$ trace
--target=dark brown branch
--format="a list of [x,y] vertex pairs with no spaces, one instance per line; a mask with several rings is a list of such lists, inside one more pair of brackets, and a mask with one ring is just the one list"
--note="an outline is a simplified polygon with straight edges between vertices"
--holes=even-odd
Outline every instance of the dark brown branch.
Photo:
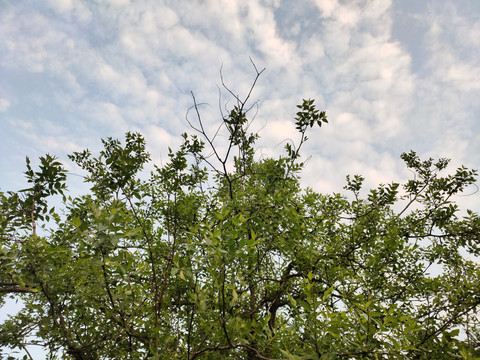
[[33,293],[38,292],[38,290],[29,285],[21,286],[20,284],[16,283],[8,283],[0,282],[0,293]]

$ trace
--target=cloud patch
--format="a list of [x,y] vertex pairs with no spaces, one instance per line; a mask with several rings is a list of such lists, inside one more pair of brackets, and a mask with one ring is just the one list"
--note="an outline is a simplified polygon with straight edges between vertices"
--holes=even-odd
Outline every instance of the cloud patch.
[[[250,62],[250,56],[259,69],[268,68],[253,91],[250,106],[258,100],[258,115],[251,129],[262,129],[262,154],[282,153],[284,138],[297,140],[293,124],[297,105],[305,98],[314,98],[319,109],[326,109],[330,124],[311,132],[305,156],[313,155],[304,179],[308,183],[318,183],[317,170],[323,172],[320,187],[333,189],[352,171],[371,175],[373,180],[401,177],[399,154],[412,148],[423,154],[458,157],[459,161],[480,164],[478,138],[478,99],[480,83],[480,66],[477,54],[480,43],[480,25],[477,18],[453,3],[443,4],[431,0],[422,8],[403,1],[401,6],[385,0],[360,1],[314,0],[293,5],[278,1],[227,1],[217,0],[181,2],[111,0],[97,3],[74,0],[49,0],[43,3],[30,1],[16,3],[0,14],[0,32],[4,40],[0,44],[0,70],[24,81],[16,83],[12,80],[0,89],[0,112],[7,117],[35,127],[39,139],[48,139],[54,131],[65,149],[95,144],[103,136],[122,136],[122,132],[136,129],[148,134],[154,143],[155,152],[165,154],[177,135],[189,129],[184,114],[193,103],[192,90],[199,104],[204,125],[214,133],[220,117],[235,103],[221,84],[220,67],[225,83],[233,93],[243,97],[249,90],[256,73]],[[393,24],[406,17],[419,25],[414,44],[422,44],[423,52],[413,54],[408,38],[397,38],[392,35]],[[31,140],[9,121],[4,135],[23,143]],[[56,130],[47,125],[46,119],[55,125]]]

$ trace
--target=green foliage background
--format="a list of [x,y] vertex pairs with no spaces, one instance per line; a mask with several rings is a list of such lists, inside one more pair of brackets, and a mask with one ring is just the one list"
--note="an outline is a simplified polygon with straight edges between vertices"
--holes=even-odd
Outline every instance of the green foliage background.
[[[401,156],[414,175],[406,184],[385,184],[369,191],[362,190],[363,176],[347,177],[346,189],[351,195],[321,194],[301,187],[299,178],[303,165],[300,152],[309,128],[327,123],[326,114],[317,110],[312,99],[302,101],[295,122],[301,141],[287,144],[285,156],[256,159],[254,146],[259,134],[249,133],[249,94],[223,117],[223,128],[229,139],[223,153],[205,130],[196,104],[196,135],[183,134],[183,143],[177,151],[170,151],[168,164],[155,168],[147,178],[138,174],[150,160],[142,135],[128,132],[124,143],[110,138],[103,141],[104,149],[96,157],[87,150],[70,156],[86,172],[85,180],[92,185],[89,193],[71,198],[66,190],[66,172],[55,157],[43,156],[39,170],[34,172],[27,157],[28,188],[19,192],[0,192],[0,290],[2,297],[19,296],[26,306],[0,326],[0,342],[5,356],[10,348],[29,349],[34,343],[45,348],[50,359],[455,359],[474,359],[480,356],[478,307],[480,303],[480,267],[474,258],[480,256],[479,241],[480,218],[472,210],[461,216],[453,198],[475,182],[476,172],[462,167],[449,175],[442,175],[449,160],[422,160],[412,151]],[[53,195],[63,197],[61,210],[51,207],[47,200]]]

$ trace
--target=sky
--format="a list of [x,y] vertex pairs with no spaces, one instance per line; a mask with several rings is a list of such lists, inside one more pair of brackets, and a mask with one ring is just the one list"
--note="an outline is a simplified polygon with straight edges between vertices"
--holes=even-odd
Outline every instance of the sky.
[[[414,149],[421,157],[452,158],[452,167],[465,166],[480,170],[480,0],[474,0],[202,0],[0,0],[0,191],[24,188],[25,155],[35,159],[47,153],[56,155],[73,174],[77,171],[66,155],[87,148],[98,152],[101,138],[123,138],[126,131],[140,131],[145,137],[155,163],[164,163],[170,146],[174,149],[180,144],[180,134],[190,130],[184,115],[193,104],[192,91],[201,106],[202,119],[210,130],[220,121],[219,103],[233,104],[221,87],[220,68],[225,83],[236,95],[245,96],[256,76],[250,58],[259,69],[265,68],[252,95],[252,104],[257,101],[256,127],[261,130],[261,155],[281,154],[286,139],[298,141],[294,125],[296,106],[305,98],[315,99],[318,108],[327,112],[329,124],[311,132],[303,154],[310,159],[303,173],[303,184],[323,193],[342,192],[346,174],[363,174],[367,188],[413,177],[400,160],[400,154]],[[471,195],[456,199],[462,204],[478,212],[480,208],[480,194],[472,187]]]
[[[70,171],[75,170],[65,155],[86,148],[98,151],[101,137],[123,138],[126,131],[139,131],[146,137],[152,157],[156,163],[164,161],[170,147],[174,148],[180,144],[180,134],[190,130],[184,115],[193,102],[191,92],[205,105],[201,108],[203,120],[212,127],[220,121],[219,102],[220,68],[226,84],[236,94],[245,95],[255,76],[250,57],[259,69],[266,68],[253,92],[252,100],[259,101],[255,122],[261,130],[262,154],[270,155],[282,152],[285,138],[298,141],[294,128],[295,107],[305,98],[315,99],[318,108],[327,111],[329,125],[312,131],[303,155],[311,157],[303,177],[305,184],[323,192],[341,192],[346,174],[363,174],[369,187],[410,177],[399,156],[402,152],[414,150],[423,157],[449,157],[454,165],[480,168],[480,77],[480,0],[433,1],[405,0],[400,1],[376,0],[357,1],[315,0],[290,1],[272,0],[209,0],[201,1],[115,0],[84,1],[78,0],[0,0],[0,166],[2,170],[0,190],[16,190],[24,185],[25,156],[35,159],[47,153],[57,155]],[[228,102],[227,94],[223,91],[221,102]],[[478,197],[467,202],[480,204]]]

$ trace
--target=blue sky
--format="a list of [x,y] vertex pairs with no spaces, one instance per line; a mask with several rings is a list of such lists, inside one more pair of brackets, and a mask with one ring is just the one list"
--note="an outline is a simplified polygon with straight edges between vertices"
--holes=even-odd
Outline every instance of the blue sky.
[[[237,94],[245,94],[255,75],[249,56],[259,68],[267,68],[253,94],[253,100],[260,100],[256,124],[262,129],[261,152],[266,155],[278,153],[283,147],[283,139],[296,137],[293,122],[298,103],[304,98],[315,98],[320,109],[326,109],[330,124],[312,132],[304,154],[311,157],[303,177],[304,184],[323,192],[342,191],[346,174],[360,173],[366,177],[367,186],[408,179],[411,175],[398,158],[403,151],[416,150],[421,156],[450,157],[454,167],[462,165],[480,169],[480,0],[362,0],[203,0],[96,0],[0,0],[0,186],[1,191],[22,189],[25,155],[35,158],[46,153],[56,154],[72,173],[76,171],[65,155],[86,148],[98,150],[101,138],[122,136],[127,131],[140,131],[146,136],[153,159],[158,163],[165,159],[169,148],[179,145],[179,135],[189,128],[184,116],[192,103],[191,90],[199,101],[211,104],[202,108],[204,121],[211,127],[219,122],[218,101],[219,70],[222,65],[226,84]],[[476,211],[480,209],[480,197],[479,193],[457,200]]]

